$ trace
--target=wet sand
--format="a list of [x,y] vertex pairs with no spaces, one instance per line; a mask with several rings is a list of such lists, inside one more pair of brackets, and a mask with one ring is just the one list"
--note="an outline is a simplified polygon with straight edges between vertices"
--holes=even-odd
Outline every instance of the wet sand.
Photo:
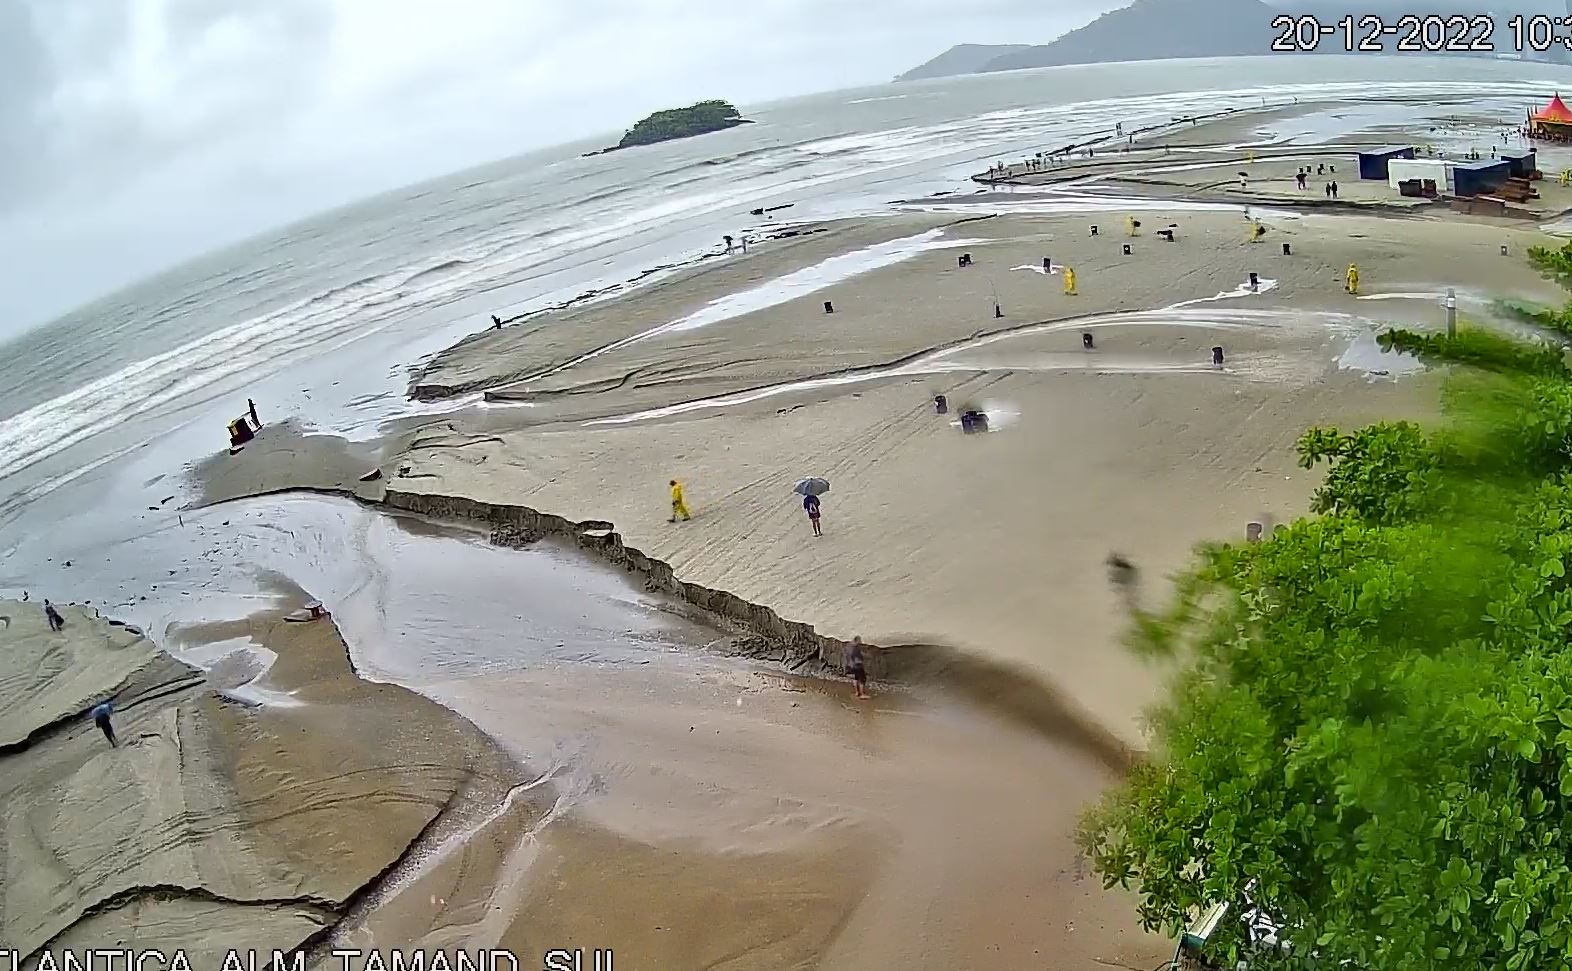
[[[544,345],[476,339],[447,351],[433,366],[460,368],[493,399],[526,403],[529,408],[490,425],[601,418],[701,397],[899,363],[923,352],[1033,323],[1125,311],[1155,311],[1183,305],[1204,310],[1297,308],[1379,319],[1435,319],[1432,306],[1373,305],[1344,294],[1344,273],[1350,262],[1361,266],[1363,294],[1442,291],[1454,266],[1467,265],[1467,281],[1482,291],[1503,291],[1553,303],[1559,292],[1522,260],[1499,256],[1503,242],[1516,254],[1546,239],[1536,231],[1436,220],[1420,228],[1408,221],[1350,216],[1304,217],[1258,212],[1268,231],[1260,243],[1251,243],[1241,214],[1176,208],[1135,211],[1140,237],[1128,237],[1125,213],[1000,217],[970,221],[945,231],[952,244],[778,305],[605,351],[568,368],[529,380],[514,380],[517,373],[542,372],[627,336],[637,326],[614,314],[598,330],[581,325]],[[1192,312],[1188,321],[1158,320],[1150,334],[1107,344],[1107,353],[1165,354],[1178,335],[1190,334],[1197,348],[1188,362],[1205,366],[1211,333]],[[639,321],[679,319],[701,303],[674,280],[637,305]],[[725,277],[718,267],[694,284],[708,290],[756,285],[756,271]],[[1078,296],[1064,295],[1061,272],[1039,273],[1044,256],[1076,271]],[[1272,283],[1258,295],[1237,294],[1251,271]],[[1078,352],[1080,335],[1071,332],[1053,348]],[[1175,224],[1176,242],[1163,242],[1154,233]],[[963,251],[973,255],[974,266],[959,269],[955,261]],[[1247,345],[1255,338],[1246,333],[1221,342]],[[836,312],[824,314],[823,301],[832,300]]]
[[[1428,212],[1442,218],[1463,219],[1445,211],[1447,202],[1402,197],[1383,180],[1360,179],[1357,152],[1396,145],[1415,146],[1419,158],[1466,161],[1473,152],[1486,161],[1499,149],[1535,151],[1545,178],[1533,184],[1540,197],[1512,205],[1516,210],[1539,219],[1552,219],[1572,209],[1572,190],[1560,185],[1554,175],[1572,164],[1572,149],[1510,135],[1523,121],[1518,111],[1492,111],[1459,101],[1444,105],[1356,104],[1311,103],[1267,111],[1244,112],[1195,127],[1184,126],[1138,138],[1134,143],[1099,146],[1093,156],[1077,155],[1042,165],[1017,160],[998,173],[981,173],[974,178],[996,192],[1017,186],[1066,188],[1116,197],[1179,199],[1317,210],[1405,213]],[[1294,175],[1303,167],[1310,169],[1305,190],[1298,188]],[[1522,222],[1494,217],[1468,217],[1475,222]],[[1335,199],[1324,192],[1328,182],[1339,184]],[[1415,124],[1415,114],[1427,121]]]
[[[1242,215],[1158,204],[1140,208],[1141,235],[1127,238],[1122,213],[1009,215],[949,227],[945,247],[761,308],[729,316],[714,295],[758,286],[761,274],[714,266],[701,279],[680,276],[542,341],[479,337],[436,359],[494,402],[422,427],[384,468],[389,503],[459,498],[605,525],[686,582],[765,606],[834,640],[858,634],[889,650],[959,649],[1046,683],[1073,718],[1144,746],[1141,715],[1168,675],[1118,650],[1123,608],[1108,586],[1103,559],[1117,549],[1143,568],[1143,596],[1156,599],[1199,541],[1243,536],[1245,522],[1300,515],[1319,476],[1297,468],[1292,443],[1308,425],[1435,414],[1434,382],[1373,351],[1372,335],[1387,320],[1434,327],[1445,286],[1459,287],[1466,307],[1485,315],[1494,292],[1556,302],[1562,295],[1513,254],[1543,239],[1533,230],[1466,221],[1256,213],[1270,229],[1264,243],[1247,243]],[[948,966],[1003,941],[1020,941],[1007,960],[1157,964],[1171,945],[1137,933],[1127,902],[1087,881],[1069,842],[1075,819],[1116,773],[1066,735],[1037,731],[923,690],[858,710],[810,685],[802,699],[776,684],[754,692],[720,674],[703,689],[623,690],[620,677],[572,671],[528,678],[510,692],[533,699],[543,738],[591,730],[615,756],[616,797],[590,802],[547,830],[534,863],[570,887],[629,901],[616,918],[541,896],[522,896],[518,929],[544,914],[587,946],[612,938],[674,967],[741,952],[738,966]],[[503,738],[517,721],[479,686],[460,680],[426,688]],[[790,485],[804,474],[829,477],[824,539],[812,538]],[[788,933],[746,909],[754,893],[804,900],[803,919]],[[651,914],[612,888],[611,867],[672,890]],[[665,483],[682,478],[695,520],[669,524]],[[1078,269],[1079,296],[1065,296],[1059,276],[1037,272],[1044,254]],[[992,433],[962,436],[953,412],[970,405],[989,413]],[[647,848],[664,847],[703,879],[692,888]],[[1349,262],[1363,269],[1362,296],[1342,292]],[[754,866],[718,865],[712,852],[753,855]],[[1227,347],[1226,367],[1210,367],[1212,345]],[[948,394],[952,414],[934,415],[935,393]],[[1241,289],[1249,269],[1265,281],[1256,293]],[[1175,244],[1153,236],[1176,222]],[[880,744],[854,755],[871,730]],[[586,692],[610,702],[585,709]],[[526,761],[547,756],[521,743]]]
[[[241,944],[288,949],[307,943],[335,924],[364,890],[413,846],[431,823],[515,770],[480,733],[403,688],[369,684],[351,676],[342,642],[330,621],[286,625],[275,611],[183,631],[176,641],[245,637],[277,656],[266,690],[290,694],[296,704],[255,706],[125,627],[111,625],[92,611],[66,606],[64,630],[48,632],[38,603],[5,602],[0,647],[12,665],[26,665],[38,704],[7,704],[13,735],[26,735],[5,748],[0,869],[8,889],[0,915],[0,936],[24,958],[133,940],[140,947],[185,948],[193,962],[220,961],[227,949]],[[118,746],[112,748],[86,713],[93,703],[112,698]]]
[[[232,621],[175,623],[166,636],[182,653],[206,657],[211,645],[278,654],[260,679],[236,678],[222,690],[259,697],[280,729],[240,767],[273,763],[275,773],[301,758],[294,724],[326,737],[443,745],[441,732],[409,722],[391,681],[414,688],[472,722],[505,748],[520,767],[430,826],[417,848],[341,915],[322,915],[334,929],[320,947],[511,947],[523,958],[557,946],[612,947],[629,968],[864,966],[965,966],[981,953],[1023,964],[1048,958],[1152,967],[1169,946],[1133,927],[1129,898],[1107,892],[1078,864],[1070,838],[1075,812],[1114,776],[1098,757],[941,696],[880,691],[873,705],[853,704],[849,685],[797,678],[725,657],[728,633],[549,542],[520,551],[492,546],[481,533],[385,514],[342,498],[295,496],[244,500],[186,513],[184,529],[115,551],[110,562],[82,567],[103,578],[136,577],[141,563],[170,560],[196,538],[215,594],[260,574],[275,591],[307,588],[328,602],[351,647],[316,656],[301,638],[331,629],[244,616]],[[347,682],[329,673],[348,656],[360,677]],[[431,759],[395,748],[389,755],[416,767]]]
[[[1121,760],[1086,740],[1097,730],[1142,747],[1141,712],[1167,676],[1119,650],[1122,615],[1102,562],[1116,548],[1143,568],[1143,597],[1157,598],[1198,540],[1241,537],[1246,520],[1299,515],[1318,476],[1295,467],[1292,442],[1308,424],[1434,414],[1434,381],[1373,353],[1372,333],[1385,320],[1435,326],[1446,285],[1482,314],[1495,293],[1559,303],[1563,294],[1515,258],[1539,233],[1477,221],[1258,212],[1270,233],[1252,245],[1239,212],[1146,200],[1140,237],[1126,238],[1123,210],[985,216],[993,203],[958,197],[889,219],[844,220],[747,255],[706,261],[618,299],[572,307],[478,334],[424,364],[411,390],[463,406],[447,417],[397,423],[380,442],[350,443],[280,422],[240,452],[195,463],[181,517],[62,573],[59,586],[119,602],[164,584],[154,638],[206,670],[203,764],[255,814],[232,827],[291,889],[247,916],[261,937],[327,946],[513,947],[527,967],[548,947],[615,948],[624,968],[1157,966],[1173,944],[1138,930],[1130,897],[1103,890],[1078,859],[1071,838],[1077,816],[1119,775]],[[859,633],[875,645],[876,672],[894,655],[960,680],[986,669],[993,678],[940,690],[918,678],[857,705],[845,681],[796,677],[759,647],[748,606],[816,627],[819,650]],[[208,947],[232,912],[192,898],[128,908],[114,890],[59,941],[150,932]],[[656,571],[613,575],[569,546],[500,529],[492,546],[484,504],[563,516],[563,538],[586,548],[635,547],[727,616],[642,589]],[[790,485],[810,473],[831,478],[823,539],[812,538]],[[478,530],[388,514],[388,508],[460,504],[479,512]],[[279,611],[319,596],[338,624],[283,625]],[[682,478],[696,519],[669,524],[665,482]],[[1039,269],[1044,255],[1078,270],[1079,296]],[[1214,174],[1197,169],[1152,193],[1200,193]],[[968,406],[988,413],[991,432],[961,435],[955,415]],[[70,712],[79,691],[41,697],[40,720]],[[1341,290],[1348,262],[1364,269],[1362,299]],[[40,744],[19,755],[71,766]],[[320,859],[347,855],[355,865],[320,873]],[[334,494],[242,498],[296,488]]]

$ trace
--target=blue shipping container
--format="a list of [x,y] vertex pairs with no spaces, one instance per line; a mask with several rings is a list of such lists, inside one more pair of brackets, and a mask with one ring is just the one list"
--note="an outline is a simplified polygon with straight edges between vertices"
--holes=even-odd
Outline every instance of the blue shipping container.
[[1371,151],[1363,151],[1358,154],[1360,179],[1386,181],[1389,177],[1388,164],[1393,158],[1412,159],[1416,157],[1415,149],[1410,146],[1393,146]]
[[1460,163],[1454,168],[1454,191],[1457,196],[1462,197],[1487,194],[1503,185],[1511,175],[1510,163],[1504,160],[1483,161]]

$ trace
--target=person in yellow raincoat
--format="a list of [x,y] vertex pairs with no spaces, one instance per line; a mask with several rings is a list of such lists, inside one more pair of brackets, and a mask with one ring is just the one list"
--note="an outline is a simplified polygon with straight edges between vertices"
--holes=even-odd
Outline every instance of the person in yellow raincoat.
[[1076,275],[1074,270],[1068,267],[1064,267],[1062,272],[1064,283],[1064,294],[1073,296],[1077,295],[1077,290]]
[[691,520],[691,515],[685,502],[683,487],[676,479],[670,480],[672,515],[669,522],[677,523],[679,516],[683,521]]
[[1345,288],[1348,293],[1357,295],[1359,290],[1359,271],[1356,265],[1350,264],[1347,271]]

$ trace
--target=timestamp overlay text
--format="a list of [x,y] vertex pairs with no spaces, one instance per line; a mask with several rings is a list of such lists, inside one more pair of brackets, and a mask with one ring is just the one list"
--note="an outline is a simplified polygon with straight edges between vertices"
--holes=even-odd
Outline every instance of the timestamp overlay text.
[[1399,15],[1351,14],[1335,19],[1306,15],[1281,14],[1273,18],[1270,25],[1276,33],[1270,45],[1271,52],[1411,53],[1428,54],[1459,53],[1498,55],[1542,53],[1556,49],[1572,52],[1572,15],[1517,14],[1502,18],[1483,14],[1405,14]]

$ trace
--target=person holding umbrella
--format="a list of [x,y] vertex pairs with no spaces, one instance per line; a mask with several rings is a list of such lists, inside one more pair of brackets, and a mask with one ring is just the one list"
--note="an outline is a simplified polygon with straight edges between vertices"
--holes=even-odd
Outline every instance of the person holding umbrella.
[[825,478],[811,477],[799,481],[794,487],[794,492],[803,496],[803,507],[807,514],[815,537],[822,537],[820,496],[828,492],[831,486]]

